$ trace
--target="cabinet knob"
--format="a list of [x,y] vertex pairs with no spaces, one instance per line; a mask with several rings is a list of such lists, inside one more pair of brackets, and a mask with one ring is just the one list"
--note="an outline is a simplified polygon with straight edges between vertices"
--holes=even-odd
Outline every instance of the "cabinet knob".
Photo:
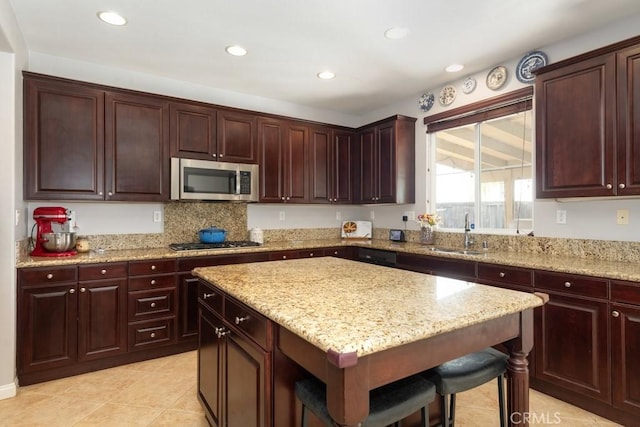
[[614,310],[613,312],[612,310],[612,316],[617,318],[618,316],[619,318],[620,314],[618,311]]
[[210,294],[204,293],[203,295],[203,299],[205,299],[205,300],[214,296],[216,294],[214,293],[208,293]]
[[150,336],[151,338],[155,338],[156,335],[155,332],[151,332],[153,333],[150,333]]
[[314,253],[310,253],[309,256],[312,257],[314,256]]
[[69,289],[69,293],[72,294],[76,293],[75,292],[75,290],[76,289],[73,288]]
[[506,275],[506,273],[502,272],[500,272],[499,275],[500,278],[504,278]]
[[217,154],[216,153],[212,153],[212,157],[216,158],[217,156]]
[[283,200],[284,202],[285,198],[284,195],[283,197],[282,195],[281,200]]
[[81,293],[85,293],[86,292],[86,288],[82,287],[81,286],[80,291]]
[[103,192],[101,190],[98,194],[98,195],[103,196]]
[[156,266],[154,265],[153,264],[150,268],[152,269],[150,270],[156,270]]
[[236,316],[235,319],[235,324],[239,325],[240,324],[246,321],[250,318],[248,315],[240,317]]
[[291,199],[290,198],[288,195],[286,198],[287,201]]
[[46,275],[46,277],[49,281],[50,280],[53,278],[53,274],[50,273]]
[[612,189],[613,188],[612,183],[611,185],[610,183],[606,185],[607,190],[608,189]]
[[231,333],[230,332],[230,331],[225,329],[224,326],[223,328],[219,328],[216,334],[218,338],[221,338]]
[[572,286],[571,282],[568,281],[564,283],[565,288],[570,288]]
[[287,259],[287,257],[288,256],[284,255],[283,254],[282,259]]
[[153,301],[150,305],[151,309],[152,308],[156,307],[156,303],[154,302]]
[[334,255],[338,255],[338,251],[334,251]]
[[219,153],[219,157],[222,158],[223,156],[222,152],[220,155]]
[[112,196],[113,194],[113,192],[109,191],[108,194],[108,196]]
[[156,284],[156,280],[154,279],[152,279],[150,283],[151,285],[155,285]]
[[102,269],[100,272],[101,275],[105,275],[107,272],[107,270],[106,269]]
[[623,189],[627,186],[623,183],[621,183],[617,186],[621,189]]

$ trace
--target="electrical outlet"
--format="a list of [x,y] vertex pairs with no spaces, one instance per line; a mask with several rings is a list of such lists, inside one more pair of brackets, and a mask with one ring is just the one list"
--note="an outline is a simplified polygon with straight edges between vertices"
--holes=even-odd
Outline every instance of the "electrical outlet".
[[279,219],[280,221],[284,221],[285,219],[285,211],[279,211]]
[[617,218],[616,223],[619,225],[628,225],[629,223],[629,213],[628,209],[620,209],[618,210],[617,211]]
[[408,220],[408,216],[407,215],[403,215],[402,217],[402,221],[405,222],[409,221]]
[[341,220],[341,213],[342,212],[338,211],[336,213],[336,220]]
[[567,220],[567,215],[566,210],[557,210],[556,215],[556,223],[559,224],[566,224]]
[[157,223],[161,222],[162,218],[161,211],[153,211],[153,222]]

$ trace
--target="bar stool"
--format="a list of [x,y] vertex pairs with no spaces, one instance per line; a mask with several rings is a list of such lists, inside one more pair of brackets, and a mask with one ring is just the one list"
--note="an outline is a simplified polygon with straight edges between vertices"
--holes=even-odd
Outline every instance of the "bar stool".
[[[425,379],[423,375],[419,374],[383,386],[370,391],[369,406],[369,416],[362,422],[361,427],[383,427],[393,424],[397,426],[399,421],[417,411],[421,410],[423,427],[429,427],[428,405],[435,398],[435,385]],[[333,427],[334,425],[326,406],[326,385],[314,377],[310,377],[299,381],[295,385],[295,395],[302,403],[302,412],[301,427],[307,427],[307,409],[311,410],[326,426]]]
[[[500,417],[500,426],[505,427],[506,423],[504,395],[504,377],[508,356],[503,353],[492,348],[488,348],[481,351],[469,354],[445,363],[426,372],[425,375],[428,380],[436,385],[436,390],[440,397],[440,402],[443,427],[453,427],[455,423],[455,405],[456,393],[470,390],[496,378],[498,383],[498,393]],[[450,405],[447,405],[447,398],[450,394]]]

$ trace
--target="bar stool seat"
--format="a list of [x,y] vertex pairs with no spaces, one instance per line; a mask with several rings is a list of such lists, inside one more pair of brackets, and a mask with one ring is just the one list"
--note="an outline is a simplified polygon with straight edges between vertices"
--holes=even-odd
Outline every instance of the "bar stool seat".
[[[492,348],[488,348],[481,351],[469,354],[445,363],[426,372],[425,376],[428,380],[436,385],[436,390],[441,399],[442,426],[453,427],[455,423],[455,397],[457,393],[473,389],[497,377],[498,385],[500,420],[500,426],[505,427],[504,378],[508,356],[503,353]],[[447,398],[450,394],[451,398],[450,405],[447,405]]]
[[[363,427],[383,427],[396,423],[415,412],[421,410],[424,427],[428,427],[428,406],[435,396],[435,385],[427,380],[422,375],[418,374],[383,386],[370,391],[369,408],[369,415],[361,425]],[[307,409],[311,410],[326,426],[333,427],[334,425],[326,407],[326,387],[324,383],[314,377],[310,377],[299,381],[295,384],[295,395],[302,403],[302,417],[301,426],[306,427],[307,423],[306,413]]]

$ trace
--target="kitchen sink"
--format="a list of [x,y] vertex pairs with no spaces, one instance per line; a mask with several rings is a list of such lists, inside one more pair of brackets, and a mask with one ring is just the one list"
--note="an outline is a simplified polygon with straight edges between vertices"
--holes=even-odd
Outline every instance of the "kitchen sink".
[[449,253],[467,255],[481,255],[486,252],[478,250],[460,249],[444,248],[434,247],[430,250],[434,252]]

